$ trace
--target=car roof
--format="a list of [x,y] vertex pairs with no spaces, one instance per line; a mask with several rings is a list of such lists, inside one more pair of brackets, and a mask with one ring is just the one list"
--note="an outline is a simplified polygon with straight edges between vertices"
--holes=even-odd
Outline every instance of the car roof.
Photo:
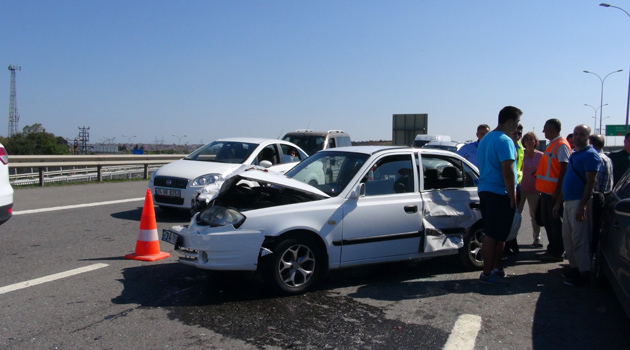
[[228,138],[224,138],[218,139],[212,142],[220,141],[223,142],[227,141],[232,142],[256,143],[259,144],[265,142],[277,142],[286,143],[286,141],[275,139],[267,138],[245,137],[232,137]]
[[452,141],[432,141],[424,145],[441,145],[456,146],[464,143]]
[[459,157],[465,159],[452,152],[446,150],[429,148],[414,148],[406,146],[350,146],[348,147],[341,147],[323,150],[318,152],[348,152],[370,154],[374,154],[380,152],[400,150],[411,150],[420,152],[422,154],[431,154],[453,156],[454,154]]

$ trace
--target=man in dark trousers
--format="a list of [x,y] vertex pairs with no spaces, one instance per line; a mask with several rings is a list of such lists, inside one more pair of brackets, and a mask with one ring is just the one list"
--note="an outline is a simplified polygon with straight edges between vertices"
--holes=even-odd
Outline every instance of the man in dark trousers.
[[477,155],[480,173],[478,189],[479,193],[481,212],[485,228],[485,234],[482,253],[483,261],[483,271],[478,279],[480,283],[498,286],[508,286],[509,282],[503,278],[507,275],[502,266],[502,259],[504,247],[509,234],[516,211],[516,170],[515,166],[516,154],[514,142],[509,136],[515,132],[520,121],[521,111],[517,107],[507,106],[500,111],[498,118],[498,126],[480,141]]
[[549,242],[546,252],[537,257],[543,261],[562,262],[563,258],[564,249],[562,237],[562,218],[553,216],[553,209],[555,204],[560,196],[563,181],[567,168],[568,160],[571,153],[571,149],[569,143],[560,135],[561,127],[561,122],[557,119],[549,119],[545,124],[543,130],[544,135],[550,142],[543,155],[539,163],[536,173],[536,190],[541,192],[540,207],[541,205],[541,216]]

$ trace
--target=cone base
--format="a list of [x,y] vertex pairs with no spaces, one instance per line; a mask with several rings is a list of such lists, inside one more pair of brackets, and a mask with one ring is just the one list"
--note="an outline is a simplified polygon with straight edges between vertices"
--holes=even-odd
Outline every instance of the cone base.
[[159,260],[170,257],[170,254],[166,252],[161,252],[157,254],[147,255],[138,255],[134,253],[125,255],[124,258],[127,259],[137,260],[144,261],[154,261]]

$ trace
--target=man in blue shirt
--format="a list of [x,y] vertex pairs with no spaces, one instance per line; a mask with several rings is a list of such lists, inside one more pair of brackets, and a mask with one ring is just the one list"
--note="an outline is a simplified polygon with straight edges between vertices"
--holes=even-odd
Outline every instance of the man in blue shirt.
[[482,124],[477,127],[477,131],[476,135],[478,139],[477,141],[468,143],[461,147],[456,153],[460,155],[469,161],[476,166],[478,166],[477,155],[478,147],[479,143],[484,136],[490,131],[490,127],[486,124]]
[[565,279],[565,284],[573,286],[581,286],[586,285],[590,282],[589,274],[591,267],[591,248],[590,235],[592,228],[592,195],[601,161],[598,152],[588,143],[591,130],[587,125],[582,124],[575,127],[573,134],[573,139],[575,150],[570,157],[562,187],[561,195],[554,207],[554,216],[559,215],[562,201],[564,201],[562,235],[564,246],[570,267],[563,275]]
[[516,151],[513,140],[508,136],[515,132],[520,122],[521,110],[515,107],[507,106],[500,111],[498,118],[498,126],[484,137],[479,144],[477,155],[480,174],[478,189],[481,212],[485,228],[485,234],[482,251],[483,263],[483,271],[480,276],[480,283],[502,286],[510,285],[504,278],[506,274],[502,266],[502,258],[505,242],[508,238],[516,210],[516,162]]

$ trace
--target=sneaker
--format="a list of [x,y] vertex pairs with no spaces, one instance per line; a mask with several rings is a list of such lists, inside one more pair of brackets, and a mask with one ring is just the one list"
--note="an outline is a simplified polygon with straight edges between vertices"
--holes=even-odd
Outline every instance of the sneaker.
[[588,275],[585,275],[581,273],[577,273],[579,274],[573,278],[567,278],[564,282],[564,284],[569,286],[578,287],[586,286],[590,284],[590,279]]
[[565,259],[561,256],[556,256],[547,253],[547,254],[542,255],[538,256],[538,259],[542,261],[551,262],[561,262]]
[[543,246],[540,242],[540,240],[539,239],[535,239],[532,245],[534,246],[532,247],[538,248],[542,248]]
[[509,282],[491,273],[491,274],[487,276],[482,272],[480,275],[479,280],[480,283],[498,286],[509,286]]
[[491,274],[500,278],[505,278],[507,274],[506,273],[504,269],[496,270],[496,269],[492,271],[491,270]]

